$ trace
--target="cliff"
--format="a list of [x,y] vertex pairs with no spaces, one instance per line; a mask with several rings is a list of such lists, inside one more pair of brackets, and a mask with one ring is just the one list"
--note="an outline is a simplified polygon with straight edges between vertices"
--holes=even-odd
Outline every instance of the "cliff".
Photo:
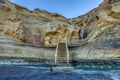
[[[65,18],[65,17],[55,13],[50,13],[46,11],[38,9],[36,9],[33,11],[31,11],[23,7],[16,4],[12,3],[7,0],[1,0],[0,3],[0,56],[13,57],[26,57],[46,59],[48,60],[50,59],[54,60],[55,48],[38,48],[33,46],[34,40],[34,35],[40,35],[42,44],[45,47],[52,47],[56,46],[56,39],[58,35],[60,39],[62,41],[64,41],[66,37],[68,37],[68,41],[73,43],[73,42],[78,43],[76,44],[80,46],[76,48],[69,48],[70,58],[71,60],[90,59],[119,59],[120,57],[120,52],[119,54],[120,48],[120,1],[118,0],[106,0],[96,8],[86,14],[83,15],[69,20]],[[83,21],[84,22],[88,25],[87,26],[84,30],[85,30],[84,34],[85,36],[83,40],[83,44],[79,45],[81,38],[81,28],[80,23],[81,25]]]
[[[79,48],[81,54],[81,55],[79,55],[82,57],[89,56],[93,57],[93,56],[97,58],[99,54],[99,58],[101,55],[101,58],[107,58],[109,55],[109,58],[114,58],[116,56],[118,59],[120,55],[119,50],[120,52],[119,47],[120,49],[120,1],[118,0],[104,0],[104,2],[103,3],[99,5],[100,6],[87,13],[83,15],[69,20],[72,24],[75,24],[81,27],[82,22],[85,22],[87,26],[85,29],[84,29],[87,34],[87,37],[84,38],[84,45],[80,50]],[[88,55],[85,55],[86,52]]]
[[1,16],[0,14],[0,29],[1,33],[18,41],[20,41],[26,43],[32,44],[33,42],[34,35],[41,35],[43,45],[47,47],[56,45],[55,44],[56,36],[59,36],[61,40],[65,40],[64,39],[66,36],[70,37],[74,37],[79,38],[78,35],[79,27],[77,26],[75,26],[69,23],[66,18],[58,14],[54,13],[50,13],[46,11],[38,9],[36,9],[33,11],[29,11],[29,10],[25,8],[9,2],[10,1],[5,0],[2,0],[0,6],[1,11],[0,12]]
[[119,3],[120,4],[119,0],[104,0],[104,2],[103,3],[99,5],[99,7],[94,9],[86,14],[72,19],[68,21],[72,22],[70,23],[77,24],[79,27],[81,23],[84,22],[87,24],[87,28],[86,29],[88,33],[87,39],[85,39],[89,42],[94,41],[92,40],[102,38],[109,37],[107,38],[114,37],[112,38],[116,37],[114,36],[119,37],[120,33],[120,13],[119,15],[120,11],[120,7]]

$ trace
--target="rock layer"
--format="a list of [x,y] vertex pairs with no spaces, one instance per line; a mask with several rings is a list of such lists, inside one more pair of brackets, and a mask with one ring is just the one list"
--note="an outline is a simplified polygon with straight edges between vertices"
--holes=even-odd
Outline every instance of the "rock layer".
[[[27,9],[23,7],[10,2],[7,0],[1,0],[0,3],[0,56],[15,57],[24,57],[28,58],[29,57],[33,58],[50,59],[54,60],[55,50],[55,48],[51,48],[56,46],[57,38],[58,36],[60,39],[60,41],[65,41],[66,37],[67,37],[69,43],[71,43],[76,42],[79,47],[71,48],[69,48],[70,58],[71,60],[90,59],[119,59],[120,57],[120,52],[119,54],[120,48],[120,5],[120,1],[118,0],[106,0],[96,8],[84,15],[80,16],[76,18],[70,19],[69,20],[62,16],[58,14],[54,13],[50,13],[46,11],[38,9],[33,10],[35,11],[30,11]],[[40,35],[41,37],[42,45],[49,48],[37,48],[33,46],[34,39],[34,35]],[[88,25],[85,29],[85,33],[86,37],[84,37],[82,45],[79,45],[80,44],[81,34],[81,26],[78,24],[82,24],[82,22],[84,22]]]
[[80,24],[82,24],[82,22],[85,22],[87,24],[87,28],[86,26],[85,31],[86,31],[88,35],[87,36],[84,40],[84,44],[85,43],[82,47],[83,48],[79,48],[77,52],[74,52],[78,55],[76,55],[76,59],[78,56],[78,59],[83,58],[83,57],[87,59],[91,59],[100,58],[100,59],[105,58],[116,58],[116,59],[120,57],[119,49],[120,47],[120,7],[119,9],[120,1],[118,0],[104,0],[104,2],[103,3],[99,5],[100,6],[87,13],[83,15],[76,18],[74,18],[70,20],[69,20],[72,24],[76,24],[81,27]]
[[76,24],[78,25],[82,23],[83,21],[86,22],[87,26],[87,28],[86,28],[88,33],[87,42],[90,42],[94,40],[95,39],[109,37],[120,36],[120,13],[119,15],[120,11],[119,4],[120,4],[119,0],[103,0],[105,1],[101,4],[100,5],[99,7],[94,9],[88,13],[84,15],[80,16],[76,18],[71,19],[70,22],[74,23],[72,24]]
[[[54,13],[50,13],[46,11],[42,10],[36,9],[33,11],[29,11],[29,10],[25,8],[9,2],[2,0],[6,3],[4,5],[3,2],[1,2],[0,7],[1,11],[0,14],[1,24],[0,28],[1,32],[5,34],[5,35],[10,37],[18,41],[25,42],[23,43],[28,43],[32,44],[33,42],[34,35],[41,35],[42,39],[42,42],[45,47],[55,46],[56,44],[56,36],[60,36],[58,37],[63,41],[65,36],[70,37],[71,41],[78,41],[76,40],[79,39],[79,27],[77,26],[75,26],[69,23],[66,18],[58,14]],[[71,39],[74,37],[78,38],[76,39]],[[47,39],[50,38],[52,39]],[[59,28],[59,32],[58,30]]]

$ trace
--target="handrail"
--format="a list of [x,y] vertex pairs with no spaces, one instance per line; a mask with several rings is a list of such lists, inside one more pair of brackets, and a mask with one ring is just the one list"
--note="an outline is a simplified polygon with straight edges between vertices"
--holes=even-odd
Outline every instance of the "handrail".
[[56,48],[55,59],[55,65],[57,62],[57,57],[58,49],[59,41],[59,37],[57,35],[57,39],[56,44],[57,42]]
[[[68,44],[67,35],[66,37],[65,44],[67,57],[67,64],[69,64],[69,53],[68,48]],[[55,60],[55,64],[57,64],[57,60],[58,50],[58,46],[60,42],[58,35],[57,38],[57,43],[56,47]]]
[[69,64],[69,56],[68,45],[68,40],[66,35],[66,44],[67,56],[67,64]]

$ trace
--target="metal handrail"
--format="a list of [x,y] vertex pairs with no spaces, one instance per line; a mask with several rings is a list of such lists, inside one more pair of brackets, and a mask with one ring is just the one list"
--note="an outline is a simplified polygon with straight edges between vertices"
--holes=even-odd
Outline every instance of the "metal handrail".
[[69,56],[68,45],[68,39],[66,35],[66,44],[67,56],[67,64],[69,64]]
[[57,62],[57,57],[58,49],[59,41],[59,37],[57,35],[57,40],[56,44],[57,42],[56,48],[55,59],[55,65]]
[[[67,54],[66,52],[67,56],[67,64],[69,64],[69,53],[68,48],[68,44],[67,35],[66,38],[65,42],[66,46],[66,50]],[[60,42],[58,35],[57,37],[57,43],[55,56],[55,65],[57,62],[57,56],[58,50],[58,46]]]

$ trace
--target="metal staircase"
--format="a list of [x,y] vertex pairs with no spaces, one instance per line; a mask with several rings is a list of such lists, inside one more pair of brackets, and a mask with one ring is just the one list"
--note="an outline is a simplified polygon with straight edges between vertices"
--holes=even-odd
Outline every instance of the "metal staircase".
[[68,49],[67,38],[67,36],[65,41],[60,41],[58,36],[57,40],[57,44],[55,56],[55,64],[58,65],[64,65],[69,64],[69,54]]

